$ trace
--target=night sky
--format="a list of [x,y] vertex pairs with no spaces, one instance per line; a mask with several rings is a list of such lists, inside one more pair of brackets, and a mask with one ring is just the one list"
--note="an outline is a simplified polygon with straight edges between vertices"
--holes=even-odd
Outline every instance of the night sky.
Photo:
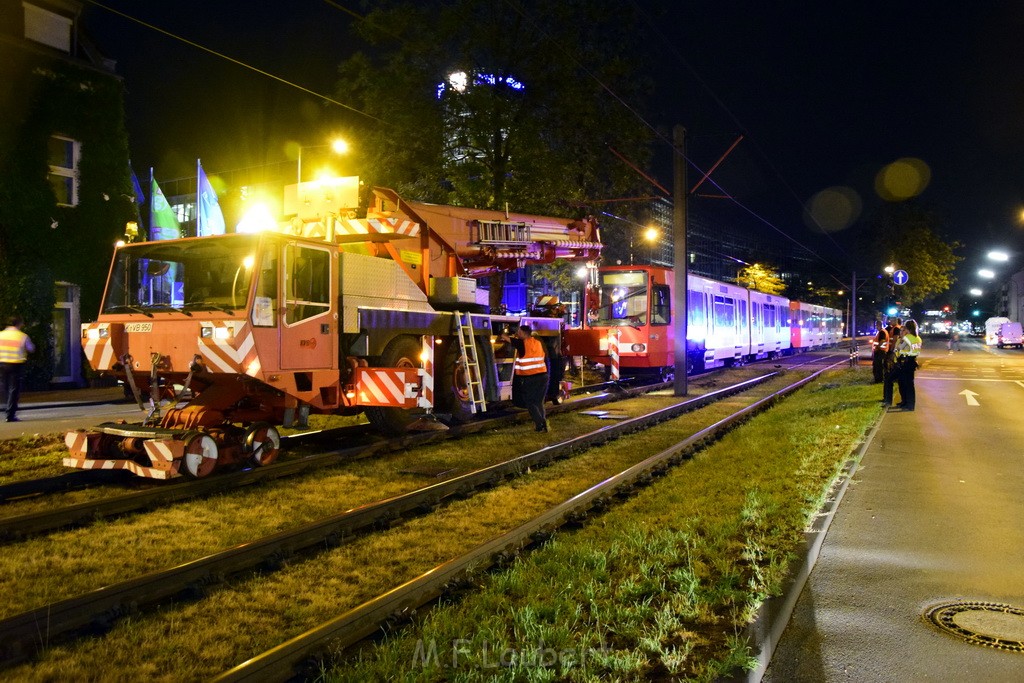
[[[851,228],[833,233],[834,241],[813,238],[802,209],[821,190],[840,186],[859,200],[863,217],[880,203],[874,183],[880,169],[900,158],[920,158],[930,172],[930,182],[918,199],[946,217],[950,236],[965,243],[961,286],[968,287],[985,251],[996,246],[1016,251],[1016,264],[1024,267],[1024,237],[1018,217],[1024,205],[1024,41],[1024,6],[1017,3],[826,2],[608,2],[609,12],[641,12],[649,31],[635,42],[658,88],[648,121],[661,128],[681,123],[690,131],[690,157],[706,168],[742,133],[746,138],[713,177],[756,215],[797,239],[830,251],[828,259],[857,264]],[[315,145],[329,136],[336,107],[88,4],[82,23],[103,52],[116,60],[127,87],[127,115],[133,161],[139,173],[155,165],[158,179],[193,175],[196,156],[210,173],[264,163],[294,163],[285,152],[286,141]],[[124,0],[107,0],[105,4],[318,92],[332,96],[335,67],[353,51],[347,44],[352,17],[334,5],[361,11],[359,3],[316,0],[257,3],[234,0],[135,3]]]

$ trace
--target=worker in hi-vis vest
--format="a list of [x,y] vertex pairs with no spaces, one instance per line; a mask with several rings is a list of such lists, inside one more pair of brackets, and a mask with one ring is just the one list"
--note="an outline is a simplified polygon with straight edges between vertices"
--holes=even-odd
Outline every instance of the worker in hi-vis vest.
[[532,334],[532,328],[527,325],[521,325],[516,332],[515,338],[510,340],[506,334],[502,335],[503,340],[512,344],[516,351],[516,357],[514,363],[513,390],[513,401],[516,406],[527,409],[535,424],[536,432],[549,432],[549,424],[546,419],[544,404],[548,382],[548,372],[546,355],[543,344]]
[[17,316],[11,318],[8,327],[0,332],[0,383],[3,387],[2,393],[6,401],[6,422],[18,422],[16,415],[19,400],[24,367],[29,353],[34,352],[35,348],[29,336],[22,331],[23,320]]

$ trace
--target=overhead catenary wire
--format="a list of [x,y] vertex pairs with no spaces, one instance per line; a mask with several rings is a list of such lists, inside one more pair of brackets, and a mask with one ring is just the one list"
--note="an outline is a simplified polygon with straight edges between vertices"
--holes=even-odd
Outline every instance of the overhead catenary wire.
[[350,105],[248,63],[230,56],[194,41],[133,16],[96,0],[83,0],[90,4],[132,22],[222,59],[327,102],[383,124],[388,125],[386,121]]
[[650,28],[662,41],[670,52],[677,59],[718,106],[724,112],[743,135],[750,138],[750,142],[763,159],[786,190],[800,206],[802,214],[811,220],[814,224],[846,258],[851,258],[848,253],[821,224],[800,198],[789,182],[782,174],[772,159],[757,141],[756,137],[751,135],[748,127],[744,125],[695,68],[682,54],[674,43],[668,39],[657,22],[653,21],[648,12],[643,9],[635,0],[630,0],[635,10],[642,16]]
[[544,37],[578,66],[582,71],[631,114],[658,139],[666,144],[690,166],[696,170],[733,203],[751,216],[787,239],[839,274],[845,272],[823,257],[817,252],[787,233],[772,222],[738,200],[715,180],[706,174],[700,166],[675,146],[671,141],[588,68],[579,62],[579,60],[558,41],[551,38],[541,25],[526,13],[524,9],[512,0],[504,0],[505,3],[527,21],[533,25],[538,34]]

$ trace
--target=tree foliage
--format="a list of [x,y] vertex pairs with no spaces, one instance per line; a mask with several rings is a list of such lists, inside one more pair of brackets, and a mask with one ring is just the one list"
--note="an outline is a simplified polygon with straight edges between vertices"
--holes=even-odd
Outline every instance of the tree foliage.
[[869,251],[875,259],[879,270],[888,264],[907,271],[910,278],[905,285],[894,287],[894,296],[905,306],[911,306],[948,290],[954,283],[954,268],[962,258],[955,253],[961,245],[954,241],[945,241],[940,235],[942,227],[941,219],[937,214],[911,202],[885,205],[874,217],[869,233],[871,237],[871,247]]
[[641,180],[607,150],[610,145],[642,165],[649,159],[649,135],[640,121],[605,90],[605,86],[627,101],[636,101],[646,85],[627,48],[628,30],[621,25],[621,16],[595,0],[564,3],[492,0],[456,0],[452,2],[382,2],[356,25],[357,38],[365,48],[341,64],[338,97],[377,119],[348,113],[345,117],[358,150],[353,161],[368,185],[386,185],[421,200],[502,210],[507,203],[516,211],[558,215],[579,214],[588,199],[626,195],[640,186]]
[[[123,233],[126,221],[135,219],[133,196],[129,178],[127,136],[124,125],[122,84],[116,77],[39,54],[0,50],[0,74],[7,77],[6,88],[0,96],[0,316],[22,315],[37,348],[28,368],[29,386],[46,386],[52,376],[54,284],[59,279],[81,285],[82,320],[92,319],[97,312],[115,240]],[[48,179],[48,145],[53,134],[80,142],[77,207],[59,206]]]
[[754,263],[740,269],[737,276],[737,283],[748,288],[772,295],[782,295],[787,287],[776,269],[764,264]]

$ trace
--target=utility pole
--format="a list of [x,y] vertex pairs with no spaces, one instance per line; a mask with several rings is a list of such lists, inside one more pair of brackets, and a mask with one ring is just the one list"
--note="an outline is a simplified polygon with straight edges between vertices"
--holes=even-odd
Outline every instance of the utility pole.
[[674,396],[686,396],[688,392],[687,379],[687,280],[688,260],[687,237],[687,192],[685,146],[686,130],[682,125],[676,125],[673,129],[673,167],[674,171],[673,194],[674,270],[674,279],[672,308],[675,313],[673,322],[674,342]]

